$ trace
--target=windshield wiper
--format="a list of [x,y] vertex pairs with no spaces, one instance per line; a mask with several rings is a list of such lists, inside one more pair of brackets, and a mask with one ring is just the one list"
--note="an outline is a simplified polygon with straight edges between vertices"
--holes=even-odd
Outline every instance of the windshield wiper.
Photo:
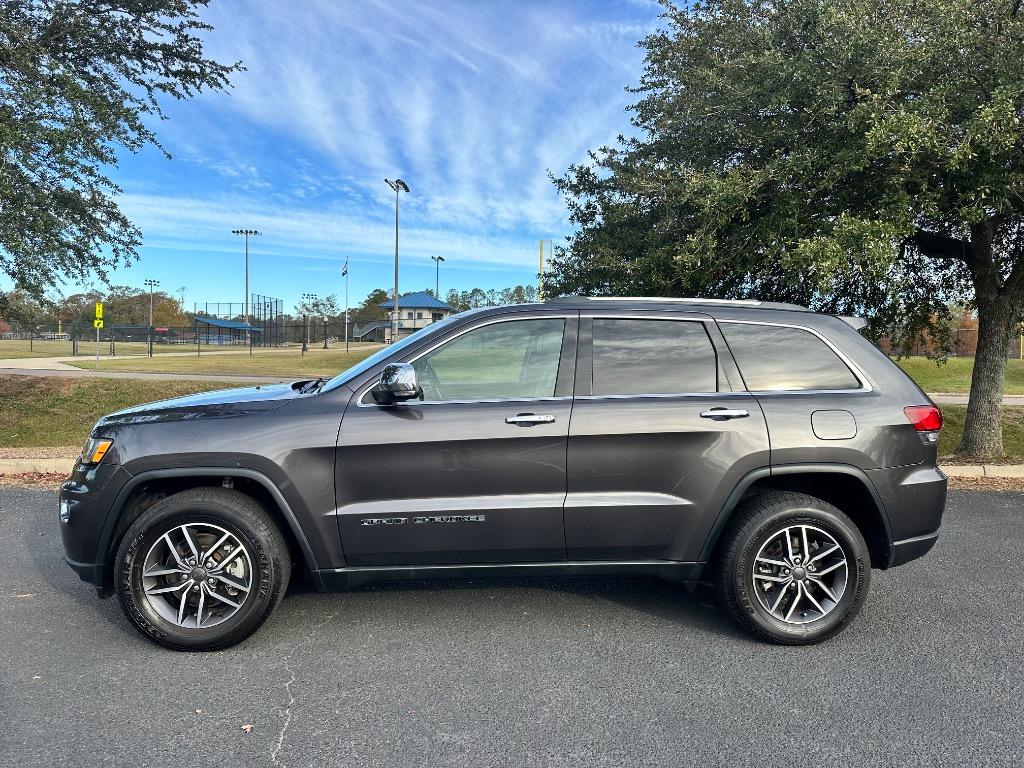
[[327,382],[323,377],[318,377],[317,379],[306,383],[300,390],[300,394],[306,394],[319,389]]

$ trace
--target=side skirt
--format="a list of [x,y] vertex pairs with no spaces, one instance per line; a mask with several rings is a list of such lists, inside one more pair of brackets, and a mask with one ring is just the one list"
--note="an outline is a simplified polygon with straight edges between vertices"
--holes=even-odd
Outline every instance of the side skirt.
[[344,590],[367,584],[419,580],[554,577],[607,576],[651,576],[678,582],[689,582],[701,580],[706,563],[647,560],[641,561],[571,561],[567,562],[391,566],[385,567],[353,567],[315,571],[325,590]]

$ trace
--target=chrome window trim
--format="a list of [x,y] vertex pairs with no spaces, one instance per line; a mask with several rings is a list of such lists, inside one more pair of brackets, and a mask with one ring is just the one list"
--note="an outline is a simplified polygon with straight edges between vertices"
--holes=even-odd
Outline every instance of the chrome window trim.
[[575,400],[600,400],[654,398],[692,398],[743,397],[755,394],[745,390],[740,391],[696,392],[670,393],[649,393],[605,395],[576,395]]
[[[540,312],[527,317],[517,317],[513,315],[494,318],[467,328],[431,346],[405,362],[412,364],[422,357],[469,332],[491,325],[504,322],[555,319],[566,321],[579,318],[579,314],[574,312],[569,314]],[[452,400],[432,401],[410,400],[403,404],[426,406],[435,405],[489,403],[524,403],[572,400],[572,395],[529,398],[501,398],[470,400]],[[385,407],[375,402],[363,403],[364,399],[376,383],[375,381],[360,392],[356,401],[357,407]],[[563,344],[565,330],[563,325]]]
[[[717,324],[741,324],[791,328],[808,332],[820,339],[843,363],[861,384],[860,388],[846,389],[812,389],[790,390],[747,390],[750,394],[763,396],[780,395],[807,395],[865,393],[873,391],[870,381],[861,368],[842,352],[828,339],[815,329],[800,324],[763,321],[724,319],[716,319]],[[736,364],[742,378],[742,368],[737,360]],[[744,378],[743,385],[747,386]],[[728,345],[728,336],[725,341]]]

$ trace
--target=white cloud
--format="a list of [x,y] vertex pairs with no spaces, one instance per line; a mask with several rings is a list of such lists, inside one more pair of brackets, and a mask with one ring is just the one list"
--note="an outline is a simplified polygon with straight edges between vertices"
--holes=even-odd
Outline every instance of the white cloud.
[[393,195],[383,178],[404,177],[413,191],[402,197],[402,255],[413,263],[443,253],[451,269],[535,271],[538,238],[559,240],[569,229],[565,208],[549,179],[630,127],[624,108],[633,98],[624,88],[639,78],[643,57],[635,42],[654,29],[660,7],[596,2],[525,3],[508,0],[411,2],[310,0],[301,4],[269,0],[218,0],[204,13],[215,29],[206,36],[210,54],[221,60],[243,60],[248,70],[233,77],[234,88],[168,108],[172,119],[156,127],[175,159],[172,163],[151,155],[127,156],[116,178],[126,191],[121,206],[145,233],[144,262],[169,257],[169,252],[237,254],[231,228],[254,227],[264,232],[255,247],[289,269],[316,274],[346,255],[384,265],[393,258]]

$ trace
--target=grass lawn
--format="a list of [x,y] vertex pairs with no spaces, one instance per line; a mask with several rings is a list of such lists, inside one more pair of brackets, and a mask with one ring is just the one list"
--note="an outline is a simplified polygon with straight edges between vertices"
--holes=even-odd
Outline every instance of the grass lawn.
[[[215,353],[203,351],[200,355],[101,359],[99,367],[103,370],[174,373],[190,374],[195,373],[278,376],[283,377],[323,376],[330,377],[350,367],[382,347],[375,344],[351,346],[351,350],[347,355],[343,349],[312,349],[302,356],[299,348],[291,349],[255,350],[253,355],[235,352],[227,353]],[[68,363],[81,368],[92,368],[95,364],[94,360],[84,358]]]
[[72,346],[70,341],[56,341],[34,340],[31,343],[27,340],[0,339],[0,359],[14,359],[38,357],[52,357],[72,354]]
[[[0,359],[16,359],[42,357],[72,356],[72,343],[68,341],[33,340],[31,343],[27,340],[0,339]],[[117,355],[148,355],[148,345],[144,342],[115,342],[115,351]],[[194,345],[154,344],[154,354],[194,352]],[[88,360],[89,355],[95,356],[95,339],[79,341],[79,354]],[[109,356],[110,342],[102,341],[100,345],[101,360]]]
[[216,382],[160,381],[130,379],[50,378],[20,376],[1,376],[0,385],[0,447],[41,447],[81,445],[98,418],[114,411],[134,405],[183,395],[235,386]]
[[[1003,411],[1003,431],[1005,458],[1019,460],[1024,457],[1024,406],[1004,406]],[[943,427],[940,433],[939,452],[940,457],[951,457],[961,440],[967,406],[953,405],[945,405],[941,407],[943,415]],[[955,455],[952,460],[956,460]]]
[[[945,363],[938,363],[923,357],[911,357],[896,361],[918,384],[926,393],[969,393],[974,358],[949,358]],[[1007,363],[1005,395],[1024,395],[1024,361],[1012,359]]]

